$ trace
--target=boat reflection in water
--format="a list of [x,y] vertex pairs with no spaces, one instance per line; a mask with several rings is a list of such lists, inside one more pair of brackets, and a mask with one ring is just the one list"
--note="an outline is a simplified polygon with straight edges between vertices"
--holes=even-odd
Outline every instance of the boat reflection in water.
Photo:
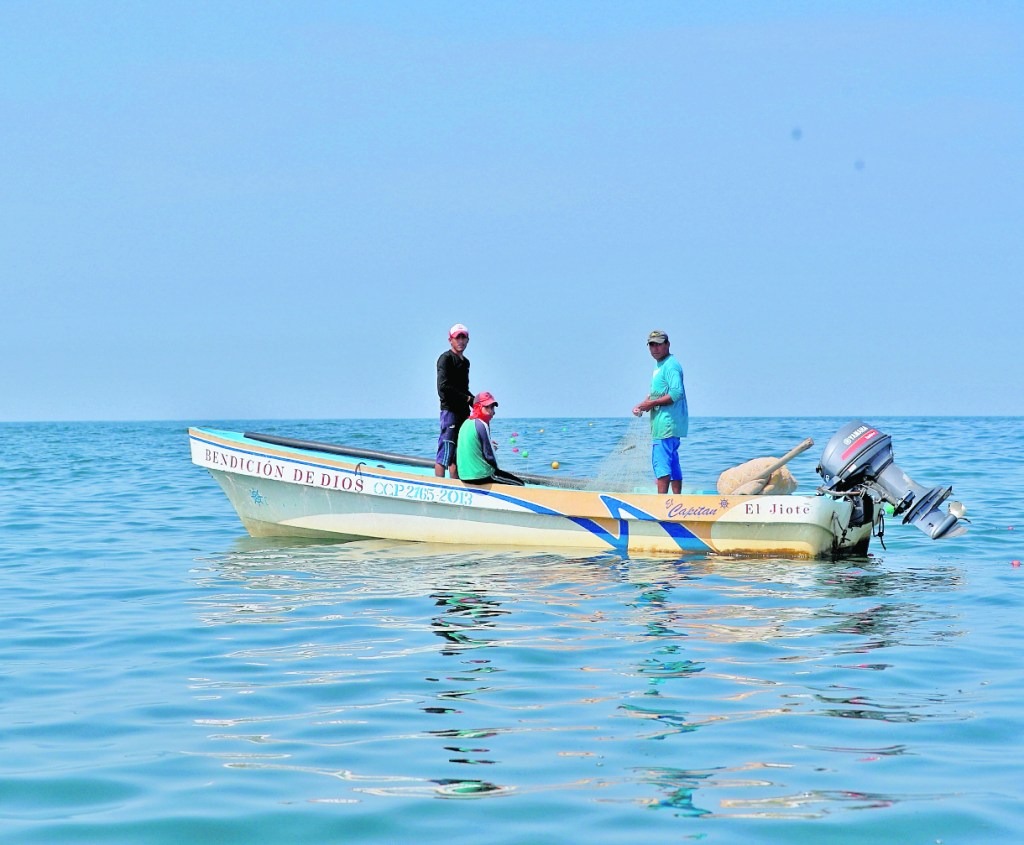
[[[639,558],[378,541],[330,543],[244,539],[229,553],[202,562],[197,578],[199,619],[228,637],[222,657],[209,659],[207,677],[192,682],[203,708],[208,750],[236,769],[304,768],[313,779],[307,800],[359,801],[371,796],[476,799],[550,790],[581,790],[595,801],[622,801],[687,818],[729,814],[771,817],[825,815],[839,806],[866,806],[850,794],[818,792],[802,782],[807,770],[785,764],[785,749],[795,748],[841,772],[844,760],[906,755],[905,745],[867,741],[841,729],[822,730],[819,722],[897,724],[956,718],[959,702],[892,684],[888,676],[900,647],[939,635],[955,635],[955,618],[922,612],[904,597],[925,590],[958,591],[961,576],[956,568],[888,573],[875,558],[841,563],[735,559],[707,556]],[[261,626],[240,649],[231,630],[237,625]],[[871,807],[894,798],[875,793]]]

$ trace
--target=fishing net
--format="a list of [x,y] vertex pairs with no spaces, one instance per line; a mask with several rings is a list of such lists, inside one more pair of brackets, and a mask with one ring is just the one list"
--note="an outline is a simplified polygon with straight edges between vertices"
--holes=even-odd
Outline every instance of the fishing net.
[[612,451],[599,466],[597,472],[584,489],[594,491],[601,491],[625,493],[642,492],[653,492],[656,488],[651,465],[651,444],[650,423],[648,417],[635,417],[631,422],[626,432]]

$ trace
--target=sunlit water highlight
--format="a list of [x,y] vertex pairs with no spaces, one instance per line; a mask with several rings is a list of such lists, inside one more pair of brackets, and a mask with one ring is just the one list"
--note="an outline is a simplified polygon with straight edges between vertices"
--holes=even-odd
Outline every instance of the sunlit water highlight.
[[[4,721],[0,787],[0,841],[22,843],[537,842],[1016,842],[1024,825],[1018,760],[1022,754],[1022,567],[1022,419],[870,419],[893,437],[897,462],[920,483],[951,483],[973,522],[967,536],[938,544],[894,520],[870,557],[837,563],[710,558],[644,559],[365,542],[349,545],[248,539],[215,482],[189,462],[184,424],[7,424],[0,463]],[[818,445],[792,464],[804,492],[814,489],[820,448],[845,419],[697,419],[685,448],[688,485],[712,487],[719,470],[753,457],[779,455],[809,435]],[[630,425],[620,420],[502,420],[499,459],[512,468],[590,475]],[[215,425],[429,455],[431,421],[246,422]],[[516,432],[519,454],[504,444]]]

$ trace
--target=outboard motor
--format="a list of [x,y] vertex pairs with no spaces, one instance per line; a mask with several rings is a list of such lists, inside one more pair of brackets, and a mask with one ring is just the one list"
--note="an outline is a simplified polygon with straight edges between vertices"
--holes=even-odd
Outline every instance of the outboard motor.
[[959,536],[969,530],[961,521],[966,510],[960,502],[951,501],[945,513],[939,511],[940,505],[951,495],[952,487],[935,487],[928,489],[915,483],[894,462],[890,436],[860,421],[853,421],[840,428],[825,447],[817,471],[826,483],[819,491],[829,495],[843,495],[853,492],[864,492],[877,501],[886,501],[892,505],[894,515],[904,514],[903,524],[912,523],[934,539]]

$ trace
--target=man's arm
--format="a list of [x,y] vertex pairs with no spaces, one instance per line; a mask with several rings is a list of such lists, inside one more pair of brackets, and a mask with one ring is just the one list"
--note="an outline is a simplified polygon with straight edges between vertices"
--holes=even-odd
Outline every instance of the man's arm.
[[447,354],[443,354],[438,358],[437,365],[437,390],[439,399],[443,402],[447,402],[450,398],[449,394],[451,389],[450,384],[450,373],[449,358]]

